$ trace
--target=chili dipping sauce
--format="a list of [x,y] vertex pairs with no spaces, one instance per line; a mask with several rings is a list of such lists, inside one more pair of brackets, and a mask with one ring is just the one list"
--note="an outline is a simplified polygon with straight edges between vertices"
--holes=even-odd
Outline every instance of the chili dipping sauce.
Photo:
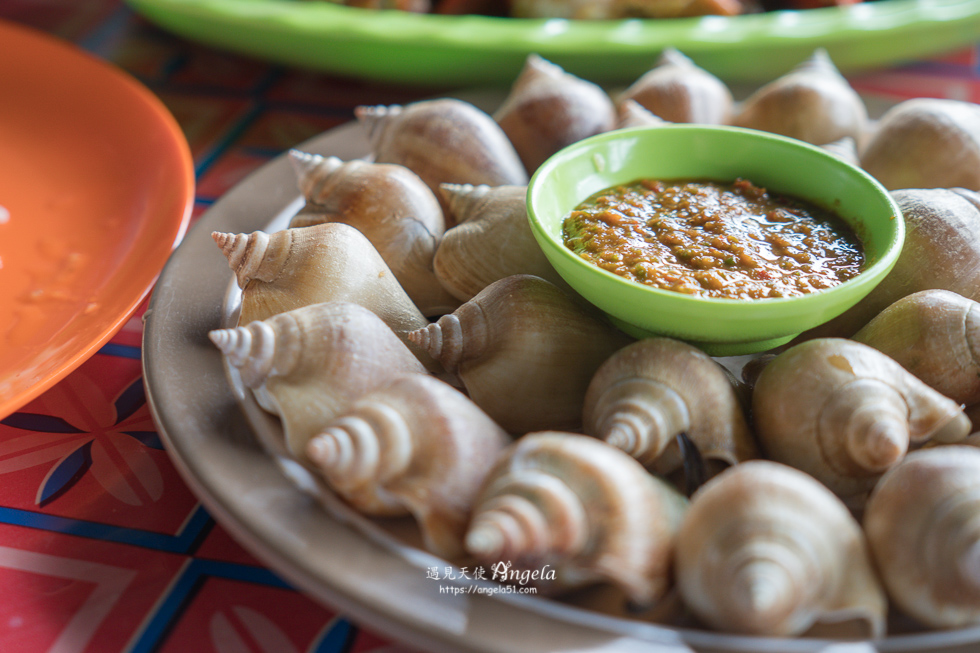
[[655,287],[703,297],[750,299],[798,296],[836,286],[862,272],[865,254],[857,237],[839,217],[810,203],[772,192],[741,179],[729,184],[696,180],[664,181],[644,179],[599,191],[573,209],[563,222],[564,244],[587,261],[630,280]]

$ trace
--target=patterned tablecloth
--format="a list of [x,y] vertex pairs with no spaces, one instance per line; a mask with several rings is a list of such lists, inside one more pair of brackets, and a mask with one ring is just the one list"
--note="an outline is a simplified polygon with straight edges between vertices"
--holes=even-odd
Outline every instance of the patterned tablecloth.
[[[146,406],[140,364],[143,306],[106,347],[53,389],[0,422],[0,645],[2,653],[155,651],[160,652],[393,652],[402,648],[358,626],[298,592],[240,547],[210,516],[184,484],[164,451]],[[0,18],[32,26],[70,41],[132,73],[159,96],[182,125],[194,156],[197,178],[195,218],[248,173],[298,142],[350,120],[356,105],[401,103],[439,93],[439,89],[383,86],[275,66],[191,44],[154,28],[115,0],[0,0]],[[898,99],[916,96],[946,97],[980,102],[978,51],[974,48],[931,61],[852,78],[857,89]]]

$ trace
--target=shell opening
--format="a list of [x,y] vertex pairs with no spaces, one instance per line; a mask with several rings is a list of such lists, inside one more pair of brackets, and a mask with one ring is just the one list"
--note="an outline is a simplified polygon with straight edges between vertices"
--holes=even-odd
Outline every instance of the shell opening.
[[715,471],[725,462],[713,461],[721,464],[712,464],[710,469],[696,444],[692,442],[686,433],[679,433],[676,438],[682,456],[685,485],[685,494],[690,498],[708,479],[721,471]]
[[276,396],[269,392],[264,384],[253,389],[253,394],[257,402],[262,409],[272,414],[282,416],[283,412]]

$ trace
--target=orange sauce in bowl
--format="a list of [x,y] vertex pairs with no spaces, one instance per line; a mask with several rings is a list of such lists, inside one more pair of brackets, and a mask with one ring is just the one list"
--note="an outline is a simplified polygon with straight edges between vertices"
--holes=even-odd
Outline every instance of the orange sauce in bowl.
[[755,299],[798,296],[836,286],[862,272],[865,254],[857,237],[839,216],[805,201],[772,192],[741,179],[731,183],[697,180],[664,181],[645,179],[599,191],[577,206],[563,221],[564,244],[587,261],[637,283],[697,296],[736,299]]

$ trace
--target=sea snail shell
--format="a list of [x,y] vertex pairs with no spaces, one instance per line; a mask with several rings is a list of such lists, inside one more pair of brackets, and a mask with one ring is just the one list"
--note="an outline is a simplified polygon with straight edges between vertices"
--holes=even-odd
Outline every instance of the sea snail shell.
[[694,495],[677,537],[675,572],[683,601],[701,619],[716,629],[743,634],[770,636],[791,636],[801,634],[819,621],[864,620],[872,638],[884,635],[886,600],[871,564],[861,528],[838,498],[809,475],[771,461],[750,461],[730,468],[707,483]]
[[341,222],[357,228],[375,247],[407,294],[424,315],[440,315],[455,309],[459,303],[444,290],[434,275],[432,261],[445,228],[444,216],[438,200],[426,184],[414,173],[402,166],[391,164],[378,164],[357,160],[345,162],[336,157],[328,157],[292,150],[289,155],[298,176],[299,186],[311,209],[300,213],[290,223],[290,227],[302,227],[329,222]]
[[525,569],[540,569],[547,564],[556,568],[556,584],[561,588],[608,580],[623,589],[634,603],[647,606],[661,597],[668,588],[673,539],[688,501],[668,485],[645,471],[635,460],[602,442],[586,436],[557,432],[529,433],[505,451],[499,463],[489,475],[473,509],[473,517],[464,542],[468,551],[484,564],[503,562]]
[[617,106],[617,122],[615,128],[620,129],[645,126],[660,126],[668,123],[632,99],[627,99],[620,102]]
[[980,300],[980,194],[963,189],[904,189],[891,192],[906,222],[906,237],[900,256],[891,272],[860,302],[837,318],[811,331],[809,337],[816,335],[850,337],[888,306],[905,296],[926,289],[944,289],[976,301]]
[[358,107],[355,111],[356,118],[365,127],[375,160],[380,163],[395,163],[405,166],[420,176],[438,197],[438,186],[443,183],[502,185],[527,185],[528,177],[517,153],[504,132],[489,115],[467,102],[454,99],[436,99],[400,106]]
[[544,429],[575,429],[581,424],[581,407],[589,381],[601,363],[617,349],[629,342],[625,336],[587,310],[550,282],[530,275],[514,275],[493,283],[452,313],[423,329],[410,333],[409,338],[444,366],[448,374],[457,373],[471,399],[509,432],[517,434]]
[[970,434],[970,424],[959,405],[930,388],[882,353],[866,345],[847,340],[827,338],[808,341],[786,350],[767,365],[760,375],[753,392],[753,410],[757,435],[766,457],[792,466],[811,474],[854,507],[859,507],[882,473],[901,460],[909,448],[932,439],[942,442],[957,442]]
[[980,190],[980,107],[973,103],[945,99],[917,98],[901,102],[882,115],[874,135],[869,141],[861,156],[861,166],[890,190],[908,188],[947,188],[960,187],[972,190]]
[[257,400],[264,410],[281,417],[288,449],[295,455],[302,456],[307,440],[358,397],[400,373],[425,373],[424,367],[386,325],[375,314],[357,304],[333,302],[307,306],[234,328],[210,331],[209,338],[224,354],[229,364],[239,370],[243,383],[254,391]]
[[560,286],[565,284],[544,255],[534,238],[528,222],[526,203],[526,186],[502,186],[498,187],[445,184],[440,189],[457,225],[446,232],[435,254],[433,265],[439,281],[455,297],[463,301],[469,300],[491,283],[515,274],[530,274],[541,277]]
[[935,390],[961,404],[970,405],[980,403],[980,304],[946,290],[926,290],[904,297],[887,308],[853,336],[854,340],[871,346],[894,359],[906,369]]
[[215,232],[211,236],[227,258],[242,291],[240,325],[304,306],[331,301],[347,301],[361,305],[378,315],[422,361],[431,372],[440,373],[441,367],[409,341],[406,334],[429,323],[407,295],[373,245],[355,228],[342,223],[327,223],[308,227],[288,229],[274,233],[231,234]]
[[980,449],[962,446],[944,446],[911,453],[906,459],[883,476],[868,502],[863,522],[873,556],[889,595],[903,611],[930,627],[949,628],[980,623]]
[[849,136],[845,136],[840,139],[828,143],[820,144],[821,148],[833,154],[839,158],[854,166],[859,166],[859,156],[855,139]]
[[[683,433],[696,445],[703,459],[718,460],[729,466],[759,456],[735,390],[722,367],[697,348],[669,338],[648,338],[632,344],[614,353],[598,370],[590,383],[585,401],[583,418],[584,430],[627,452],[646,466],[654,465],[668,447],[677,447],[676,437]],[[656,466],[657,473],[665,474],[674,470]]]
[[820,146],[848,136],[859,142],[868,124],[867,110],[862,100],[834,65],[824,49],[817,49],[810,58],[797,66],[794,70],[762,87],[745,100],[733,121],[733,125],[777,133]]
[[517,151],[527,171],[532,172],[551,155],[566,146],[590,136],[611,130],[615,125],[616,115],[612,101],[603,89],[597,85],[567,73],[562,68],[532,53],[527,59],[508,96],[493,116]]
[[617,102],[622,103],[627,100],[633,100],[664,121],[679,123],[724,124],[728,121],[733,105],[732,95],[727,86],[716,77],[700,67],[676,49],[668,48],[662,52],[656,65],[637,80],[618,97]]
[[307,455],[331,486],[359,511],[372,515],[411,514],[418,522],[426,547],[437,554],[452,559],[463,554],[462,540],[476,494],[501,450],[510,443],[510,437],[463,394],[433,377],[414,374],[397,377],[358,400],[310,440],[306,448]]

